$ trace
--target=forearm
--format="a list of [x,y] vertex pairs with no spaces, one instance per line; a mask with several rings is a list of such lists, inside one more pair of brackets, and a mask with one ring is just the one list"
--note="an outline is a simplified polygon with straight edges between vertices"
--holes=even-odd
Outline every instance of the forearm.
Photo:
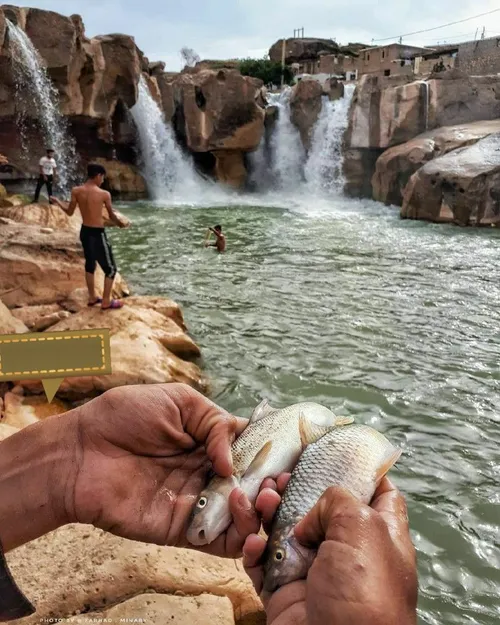
[[73,411],[57,417],[52,417],[28,427],[0,443],[0,540],[5,552],[32,540],[69,522],[66,498],[68,487],[74,473],[77,458],[74,458],[75,443],[77,428],[76,415]]

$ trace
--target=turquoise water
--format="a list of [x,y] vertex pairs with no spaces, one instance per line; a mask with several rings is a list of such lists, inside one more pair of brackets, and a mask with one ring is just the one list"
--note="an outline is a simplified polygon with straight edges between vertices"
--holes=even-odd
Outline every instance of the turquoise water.
[[[213,399],[229,410],[246,417],[264,396],[276,407],[307,399],[317,401],[378,429],[403,448],[403,456],[391,476],[407,496],[414,541],[418,549],[420,584],[419,622],[435,625],[468,624],[494,625],[500,623],[500,253],[499,231],[476,230],[398,220],[397,212],[375,204],[340,201],[333,205],[305,199],[296,202],[280,199],[281,208],[269,200],[253,200],[262,206],[247,204],[211,207],[174,207],[137,204],[121,207],[134,222],[133,229],[112,233],[117,263],[136,293],[168,295],[181,304],[192,335],[202,348],[205,369],[213,381]],[[224,256],[202,248],[207,226],[221,223],[228,236],[228,251]]]

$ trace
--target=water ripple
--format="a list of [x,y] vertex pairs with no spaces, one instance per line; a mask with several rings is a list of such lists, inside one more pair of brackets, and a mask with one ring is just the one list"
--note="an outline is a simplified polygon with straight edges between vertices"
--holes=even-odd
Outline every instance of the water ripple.
[[[419,553],[420,596],[419,613],[421,622],[433,625],[497,624],[500,620],[500,498],[498,491],[500,464],[500,368],[500,266],[498,262],[499,232],[456,228],[398,220],[395,213],[378,205],[351,202],[335,207],[302,198],[300,205],[281,197],[279,206],[247,206],[161,209],[140,205],[123,208],[136,224],[128,232],[112,233],[120,268],[139,292],[171,296],[182,304],[194,338],[201,344],[207,369],[214,382],[216,400],[233,412],[247,417],[262,396],[279,405],[302,400],[316,400],[385,432],[405,452],[392,476],[408,497],[413,537]],[[202,248],[206,226],[220,222],[228,234],[228,253],[222,257]]]

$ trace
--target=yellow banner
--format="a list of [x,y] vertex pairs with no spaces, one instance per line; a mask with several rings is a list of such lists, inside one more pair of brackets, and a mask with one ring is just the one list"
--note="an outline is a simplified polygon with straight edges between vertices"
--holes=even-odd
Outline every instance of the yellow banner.
[[50,403],[64,378],[89,375],[96,376],[112,373],[111,364],[109,329],[90,330],[0,335],[0,382],[29,379],[41,379]]

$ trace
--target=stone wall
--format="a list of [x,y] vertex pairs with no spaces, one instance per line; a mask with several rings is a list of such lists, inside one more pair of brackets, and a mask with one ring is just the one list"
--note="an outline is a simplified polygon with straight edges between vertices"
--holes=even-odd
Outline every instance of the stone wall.
[[458,57],[458,61],[457,65],[459,69],[469,75],[484,75],[500,73],[500,37],[495,37],[482,40],[472,41],[459,45]]

